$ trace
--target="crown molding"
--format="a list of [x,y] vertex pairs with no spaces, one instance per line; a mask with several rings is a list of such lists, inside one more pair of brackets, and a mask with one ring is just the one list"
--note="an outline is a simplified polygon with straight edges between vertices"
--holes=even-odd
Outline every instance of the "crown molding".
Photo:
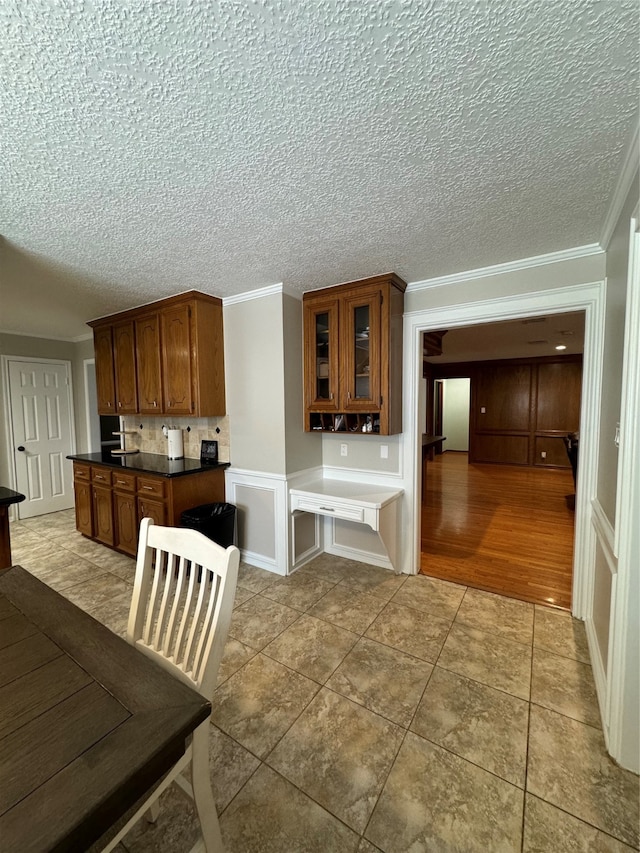
[[594,243],[587,245],[508,262],[446,275],[408,284],[406,293],[409,293],[486,277],[520,271],[562,261],[573,260],[600,254],[604,251],[599,243]]
[[291,296],[300,300],[302,297],[300,293],[288,287],[281,282],[276,284],[234,295],[223,297],[222,301],[224,307],[235,304],[254,300],[276,294],[285,294]]
[[619,176],[601,229],[600,245],[606,250],[610,241],[636,174],[640,163],[640,119],[636,119],[630,138],[626,147]]
[[85,340],[91,339],[93,336],[90,334],[84,335],[77,337],[61,337],[53,335],[44,335],[4,329],[0,329],[0,334],[13,336],[55,341],[67,343],[76,343]]

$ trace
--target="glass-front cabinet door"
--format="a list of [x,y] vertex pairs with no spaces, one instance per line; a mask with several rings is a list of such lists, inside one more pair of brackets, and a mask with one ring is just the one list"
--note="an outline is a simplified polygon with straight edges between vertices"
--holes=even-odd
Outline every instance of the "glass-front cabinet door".
[[306,365],[305,370],[306,394],[307,406],[316,411],[338,412],[339,397],[338,390],[339,364],[338,339],[338,300],[332,299],[325,302],[315,302],[311,305],[305,305],[304,321],[305,327],[305,339],[308,343],[305,350]]
[[345,297],[342,309],[343,327],[344,376],[343,389],[345,411],[377,411],[381,405],[381,292],[377,289],[373,291],[367,291],[352,297]]

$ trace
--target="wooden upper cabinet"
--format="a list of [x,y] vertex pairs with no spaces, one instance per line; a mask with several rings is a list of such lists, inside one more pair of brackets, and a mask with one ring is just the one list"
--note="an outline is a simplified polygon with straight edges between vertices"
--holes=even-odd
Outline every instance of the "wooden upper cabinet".
[[308,406],[312,406],[314,411],[339,412],[339,349],[338,326],[339,300],[335,298],[327,298],[310,301],[304,304],[304,332],[306,344],[304,355],[305,396]]
[[117,414],[116,405],[114,363],[114,354],[112,338],[112,326],[108,324],[94,328],[94,340],[96,383],[98,413],[104,415]]
[[115,383],[117,403],[116,415],[135,414],[138,410],[136,364],[135,332],[133,320],[114,324],[113,329],[113,341],[115,376]]
[[195,409],[192,362],[191,305],[185,304],[163,310],[160,315],[161,319],[163,384],[165,407],[166,412],[170,414],[193,414]]
[[135,320],[136,361],[139,413],[144,414],[159,414],[164,411],[162,392],[161,371],[161,353],[160,322],[158,313],[154,313]]
[[304,327],[304,355],[305,429],[340,432],[370,432],[387,435],[401,432],[402,346],[402,320],[406,283],[392,273],[307,293],[303,297]]
[[222,300],[192,291],[119,314],[93,321],[96,365],[100,414],[168,414],[204,417],[225,415]]
[[384,297],[379,288],[364,288],[353,295],[345,295],[342,303],[343,327],[343,357],[342,410],[346,412],[356,411],[367,412],[380,410],[382,403],[381,364],[388,351],[388,340],[386,335],[382,335],[381,312]]

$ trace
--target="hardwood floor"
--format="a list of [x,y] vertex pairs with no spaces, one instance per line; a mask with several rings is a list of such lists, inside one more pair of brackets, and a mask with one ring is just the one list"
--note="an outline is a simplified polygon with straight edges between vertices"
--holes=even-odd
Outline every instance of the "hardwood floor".
[[569,506],[573,499],[574,487],[571,471],[484,464],[469,465],[467,453],[447,452],[427,463],[427,477],[422,506],[421,557],[421,573],[531,602],[570,608],[571,601],[574,512]]

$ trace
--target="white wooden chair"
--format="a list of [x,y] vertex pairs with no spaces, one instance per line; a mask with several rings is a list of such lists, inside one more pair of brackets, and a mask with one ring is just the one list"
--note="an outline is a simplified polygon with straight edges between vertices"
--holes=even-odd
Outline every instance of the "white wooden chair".
[[[126,638],[141,651],[210,700],[214,690],[232,613],[239,562],[239,550],[234,545],[224,549],[195,530],[155,526],[152,519],[146,518],[141,521],[133,596]],[[174,782],[193,799],[200,823],[203,838],[192,849],[215,853],[222,853],[223,849],[216,808],[211,789],[209,770],[209,718],[194,731],[191,743],[183,756],[103,850],[111,851],[145,812],[152,821],[158,816],[158,797]],[[191,765],[191,782],[182,774]]]

